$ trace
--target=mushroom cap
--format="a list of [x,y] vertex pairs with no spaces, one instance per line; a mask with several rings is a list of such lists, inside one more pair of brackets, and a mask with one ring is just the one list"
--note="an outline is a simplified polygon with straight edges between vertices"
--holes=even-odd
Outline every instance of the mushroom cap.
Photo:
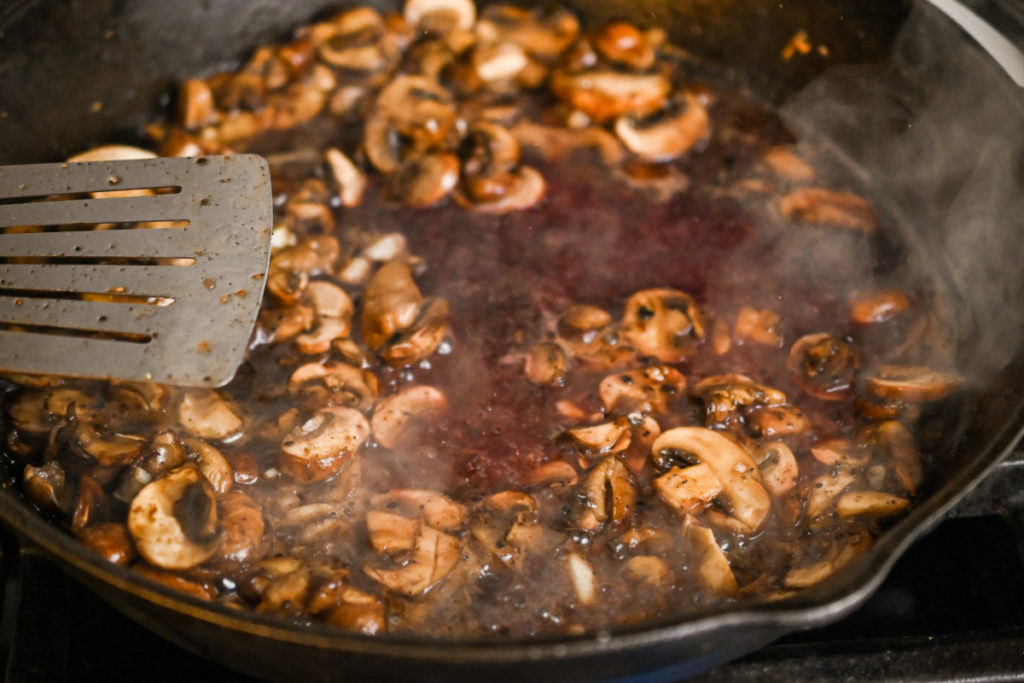
[[642,125],[632,116],[622,116],[616,121],[615,132],[626,147],[636,155],[648,161],[662,162],[677,158],[692,148],[695,144],[708,135],[709,129],[709,118],[706,110],[697,97],[687,93],[685,97],[686,107],[681,113],[649,125]]
[[296,480],[305,483],[323,480],[339,472],[370,434],[370,425],[360,412],[347,407],[328,407],[320,410],[305,422],[292,429],[282,442],[279,463],[282,470]]

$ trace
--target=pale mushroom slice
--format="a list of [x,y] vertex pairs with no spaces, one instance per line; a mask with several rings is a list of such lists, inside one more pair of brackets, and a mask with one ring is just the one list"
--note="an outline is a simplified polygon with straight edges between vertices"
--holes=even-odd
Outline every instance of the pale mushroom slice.
[[796,484],[799,476],[799,469],[797,461],[791,449],[782,441],[773,441],[761,444],[756,448],[753,456],[759,467],[766,487],[773,496],[780,497],[792,490]]
[[741,446],[722,434],[702,427],[678,427],[664,432],[655,440],[651,450],[656,460],[661,459],[668,460],[675,455],[697,459],[698,463],[706,463],[722,484],[722,493],[728,500],[731,516],[750,532],[758,531],[766,520],[771,508],[771,498],[760,482],[760,473],[754,461]]
[[291,430],[282,442],[278,461],[280,469],[297,481],[307,483],[323,480],[341,471],[346,464],[371,433],[370,425],[360,412],[347,407],[328,407],[320,410],[300,425]]
[[565,565],[576,594],[577,601],[582,605],[592,605],[597,599],[597,586],[593,566],[577,552],[571,552],[566,555]]
[[623,334],[640,353],[657,358],[660,362],[671,363],[683,361],[690,357],[705,339],[706,329],[704,315],[691,296],[681,291],[673,289],[649,289],[634,293],[627,302],[623,316]]
[[329,148],[325,153],[325,157],[338,189],[341,205],[350,208],[358,206],[362,201],[367,185],[367,180],[365,174],[342,152],[335,148]]
[[323,394],[321,402],[331,405],[339,405],[352,408],[363,409],[373,404],[379,394],[379,384],[375,374],[369,371],[342,362],[329,362],[323,363],[313,362],[302,365],[293,372],[288,383],[288,390],[291,395],[296,396],[309,394],[318,395]]
[[714,532],[709,528],[701,526],[694,516],[687,515],[684,522],[684,534],[696,559],[693,563],[697,568],[697,576],[701,584],[710,591],[721,595],[732,596],[738,592],[738,585],[727,557],[715,539]]
[[233,470],[229,462],[219,450],[202,440],[194,438],[183,438],[181,442],[185,449],[187,458],[196,463],[202,473],[217,494],[227,493],[234,483],[234,475]]
[[198,468],[190,463],[171,471],[145,486],[132,500],[127,519],[128,528],[139,554],[151,564],[164,569],[179,570],[192,568],[204,562],[214,555],[221,539],[218,527],[217,505],[212,489]]
[[702,463],[685,468],[674,467],[653,481],[655,489],[663,500],[679,513],[697,513],[709,507],[722,491],[722,483],[707,463]]
[[448,407],[447,400],[441,391],[427,384],[406,387],[379,402],[375,408],[371,421],[372,433],[378,443],[386,448],[394,448],[402,443],[407,432],[414,423],[427,420],[446,411]]
[[633,556],[628,560],[623,568],[624,575],[630,580],[634,582],[647,584],[653,587],[663,587],[672,581],[672,573],[665,561],[656,556],[650,555]]
[[811,525],[815,525],[825,521],[823,517],[828,511],[836,499],[850,486],[856,481],[855,477],[845,469],[839,469],[820,476],[810,483],[810,492],[805,507],[805,515]]
[[310,278],[318,273],[331,271],[340,251],[338,241],[334,237],[322,235],[283,249],[274,254],[270,262],[267,278],[267,291],[282,304],[288,306],[298,303],[310,281]]
[[358,7],[340,14],[330,20],[313,25],[308,32],[309,38],[315,47],[319,57],[326,63],[343,69],[361,71],[375,71],[387,65],[388,57],[384,48],[385,24],[383,17],[375,10],[368,7]]
[[653,162],[663,162],[672,160],[686,153],[709,134],[709,118],[706,110],[697,97],[687,93],[684,97],[685,106],[680,113],[657,115],[655,122],[638,121],[631,116],[625,116],[618,119],[615,125],[615,132],[626,148],[643,159]]
[[218,392],[193,390],[183,393],[178,406],[178,421],[191,435],[204,439],[226,441],[237,437],[241,434],[244,423],[236,408]]
[[374,509],[384,509],[414,519],[420,519],[426,524],[439,530],[448,531],[460,528],[467,520],[467,512],[463,506],[437,491],[410,489],[393,489],[385,493],[374,495],[370,503]]
[[867,387],[870,392],[884,399],[894,399],[910,402],[928,402],[942,399],[951,394],[963,384],[964,380],[960,375],[934,370],[925,366],[882,365],[867,382]]

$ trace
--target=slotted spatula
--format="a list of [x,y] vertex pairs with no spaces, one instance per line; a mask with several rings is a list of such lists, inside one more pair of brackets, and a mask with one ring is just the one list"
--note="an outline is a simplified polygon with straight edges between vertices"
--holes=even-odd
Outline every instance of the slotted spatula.
[[267,273],[272,227],[272,203],[268,165],[261,157],[252,155],[189,157],[0,167],[0,369],[7,371],[164,382],[192,386],[220,386],[231,379],[242,359],[257,315]]

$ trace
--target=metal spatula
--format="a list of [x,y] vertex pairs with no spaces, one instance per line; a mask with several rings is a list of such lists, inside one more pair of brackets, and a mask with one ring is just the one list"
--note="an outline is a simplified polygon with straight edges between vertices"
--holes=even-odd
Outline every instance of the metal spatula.
[[264,289],[273,227],[269,169],[264,159],[250,154],[227,157],[171,158],[0,167],[0,369],[7,371],[153,381],[194,386],[220,386],[232,378],[245,353]]

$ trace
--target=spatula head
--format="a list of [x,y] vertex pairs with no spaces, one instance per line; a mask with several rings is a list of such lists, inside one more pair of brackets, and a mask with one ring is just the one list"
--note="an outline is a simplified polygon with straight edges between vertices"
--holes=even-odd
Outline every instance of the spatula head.
[[236,155],[0,167],[0,369],[7,371],[150,381],[195,386],[218,386],[231,380],[243,358],[262,299],[269,259],[272,224],[272,204],[269,169],[264,159],[253,155]]

